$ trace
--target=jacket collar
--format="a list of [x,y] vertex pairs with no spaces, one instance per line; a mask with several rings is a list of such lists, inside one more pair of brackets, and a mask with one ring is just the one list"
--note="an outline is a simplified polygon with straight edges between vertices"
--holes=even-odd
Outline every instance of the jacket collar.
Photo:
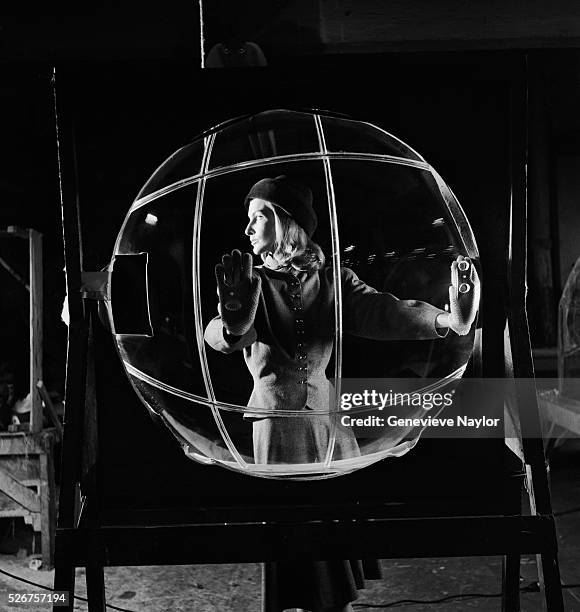
[[295,277],[297,277],[308,274],[308,272],[303,270],[298,270],[290,266],[279,266],[277,261],[272,257],[269,254],[261,267],[264,271],[273,276],[285,276],[289,274]]

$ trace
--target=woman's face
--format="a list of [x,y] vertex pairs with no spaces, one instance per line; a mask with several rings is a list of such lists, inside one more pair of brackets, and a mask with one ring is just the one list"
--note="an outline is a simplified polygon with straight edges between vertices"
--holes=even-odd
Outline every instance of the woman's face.
[[245,233],[249,238],[254,254],[258,255],[272,251],[274,246],[276,237],[275,228],[275,215],[269,202],[258,198],[250,200],[248,211],[248,215],[249,221],[245,229]]

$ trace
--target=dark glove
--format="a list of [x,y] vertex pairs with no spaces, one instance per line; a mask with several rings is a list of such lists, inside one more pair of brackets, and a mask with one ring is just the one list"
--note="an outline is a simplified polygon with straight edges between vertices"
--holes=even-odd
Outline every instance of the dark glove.
[[240,250],[233,250],[231,255],[225,254],[222,258],[222,263],[215,266],[215,271],[219,300],[218,308],[225,329],[230,335],[241,336],[248,332],[253,324],[258,304],[261,287],[261,277],[253,271],[252,255],[248,253],[241,254]]
[[477,313],[479,306],[481,288],[479,278],[474,265],[468,257],[458,256],[456,260],[451,265],[451,270],[452,284],[449,288],[450,309],[449,318],[449,326],[453,331],[459,335],[466,335],[470,330]]

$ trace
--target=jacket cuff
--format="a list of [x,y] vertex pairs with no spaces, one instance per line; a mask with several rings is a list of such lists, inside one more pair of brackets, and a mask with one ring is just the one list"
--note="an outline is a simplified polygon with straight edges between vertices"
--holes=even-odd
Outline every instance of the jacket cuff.
[[237,335],[229,333],[225,327],[222,329],[223,339],[229,344],[235,344],[244,336],[240,335]]
[[436,314],[433,323],[433,325],[436,335],[441,338],[444,338],[448,336],[450,329],[449,327],[445,328],[437,328],[437,326],[436,322],[439,315],[443,313],[447,315],[450,314],[445,311],[441,310],[439,310]]
[[223,348],[228,352],[233,352],[239,350],[241,350],[255,342],[257,338],[257,333],[253,325],[247,332],[240,336],[230,334],[223,326],[222,328]]
[[243,336],[235,336],[227,333],[224,328],[223,323],[220,317],[216,317],[211,320],[206,328],[204,335],[205,340],[209,346],[218,351],[225,353],[230,353],[242,349],[256,341],[257,337],[257,332],[253,326]]

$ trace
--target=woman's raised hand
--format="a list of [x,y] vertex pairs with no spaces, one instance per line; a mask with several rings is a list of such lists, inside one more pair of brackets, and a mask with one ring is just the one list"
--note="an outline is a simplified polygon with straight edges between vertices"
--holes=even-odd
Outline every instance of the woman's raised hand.
[[449,321],[448,325],[453,331],[459,335],[466,335],[470,331],[472,323],[475,319],[479,305],[481,291],[479,278],[476,269],[469,257],[464,257],[460,255],[451,265],[451,275],[452,283],[449,288],[449,302],[450,306]]
[[218,263],[215,267],[215,272],[219,301],[218,309],[227,332],[233,335],[242,336],[252,327],[258,303],[261,286],[261,277],[253,271],[252,255],[248,253],[243,254],[237,249],[228,254],[223,254],[222,263]]

